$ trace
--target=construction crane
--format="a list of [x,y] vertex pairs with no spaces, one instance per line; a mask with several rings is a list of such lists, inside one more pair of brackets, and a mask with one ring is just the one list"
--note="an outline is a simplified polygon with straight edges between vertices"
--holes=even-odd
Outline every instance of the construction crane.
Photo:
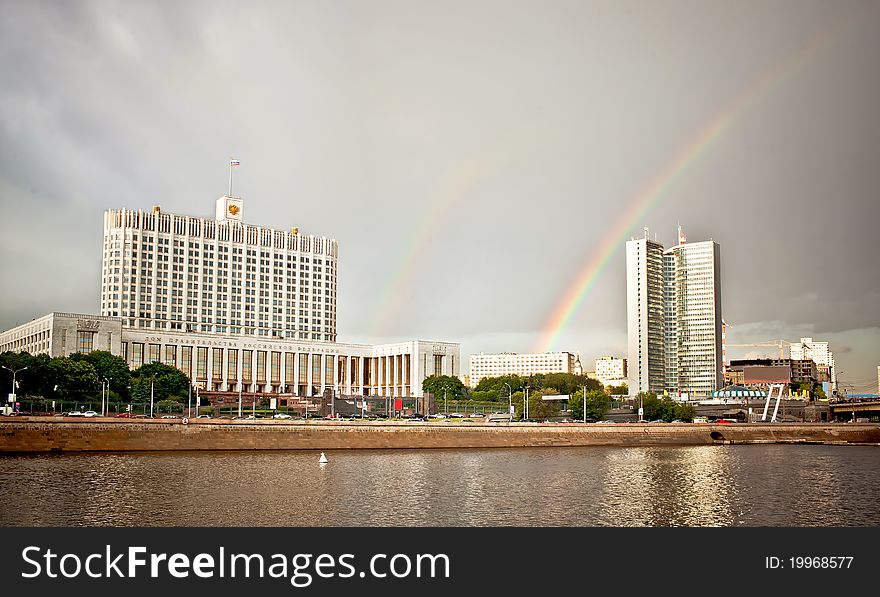
[[770,340],[766,342],[760,343],[727,344],[727,347],[768,347],[772,346],[779,348],[779,359],[784,359],[784,348],[793,344],[797,344],[799,343],[780,339],[776,340]]

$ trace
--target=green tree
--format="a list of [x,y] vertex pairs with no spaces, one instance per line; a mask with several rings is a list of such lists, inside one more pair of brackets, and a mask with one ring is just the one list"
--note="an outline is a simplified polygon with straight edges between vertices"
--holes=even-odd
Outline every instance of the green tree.
[[678,402],[675,406],[674,414],[676,419],[689,422],[693,420],[696,415],[696,407],[693,405],[688,403]]
[[[498,392],[493,390],[485,391],[473,390],[469,396],[471,400],[479,402],[495,402],[501,400]],[[507,397],[506,388],[503,399],[506,401]]]
[[540,389],[555,389],[560,394],[572,396],[575,392],[582,389],[586,386],[587,390],[603,390],[602,384],[597,380],[588,378],[586,375],[577,375],[569,373],[551,373],[533,377],[529,379],[530,386]]
[[[588,390],[586,394],[586,415],[587,419],[600,420],[604,419],[610,407],[611,399],[609,395],[602,391],[598,390]],[[583,420],[584,414],[584,399],[583,390],[579,390],[573,394],[569,403],[572,418],[576,420]]]
[[87,354],[73,354],[70,358],[76,360],[83,360],[91,364],[95,369],[100,381],[107,379],[112,394],[125,400],[129,393],[128,387],[131,382],[131,372],[125,360],[106,351],[93,351]]
[[177,368],[156,362],[143,365],[131,373],[131,395],[133,401],[145,403],[150,401],[151,389],[151,381],[153,385],[153,398],[155,402],[168,399],[170,397],[175,397],[184,400],[188,395],[190,384],[190,378]]
[[100,385],[95,368],[88,362],[61,357],[51,359],[48,365],[47,370],[53,385],[53,390],[60,398],[81,401],[95,399],[100,393]]
[[624,383],[617,386],[611,386],[607,388],[607,393],[611,395],[624,396],[628,395],[628,384]]
[[663,419],[664,414],[662,401],[657,396],[655,392],[642,392],[637,395],[635,402],[636,408],[642,407],[644,410],[643,419],[649,421]]
[[[45,372],[49,359],[48,355],[40,355],[36,357],[26,352],[5,352],[0,355],[0,363],[4,368],[0,369],[0,395],[4,396],[4,405],[6,393],[12,392],[13,378],[16,384],[15,392],[17,396],[43,396]],[[13,371],[17,372],[13,376]]]
[[558,416],[560,409],[560,403],[557,401],[547,401],[543,400],[543,396],[556,395],[560,392],[554,388],[548,388],[544,390],[529,391],[529,418],[534,419],[543,420]]
[[660,420],[668,422],[677,419],[691,421],[696,415],[696,408],[691,404],[674,401],[670,397],[666,396],[659,398],[653,393],[640,393],[636,398],[636,406],[641,398],[644,408],[644,419],[649,421]]
[[464,385],[459,378],[450,376],[441,375],[428,377],[423,381],[422,390],[433,394],[435,403],[438,403],[444,399],[444,387],[446,388],[445,397],[448,400],[460,400],[466,398],[466,393]]
[[155,404],[156,412],[177,413],[183,411],[183,406],[179,399],[165,399],[167,400],[162,400]]

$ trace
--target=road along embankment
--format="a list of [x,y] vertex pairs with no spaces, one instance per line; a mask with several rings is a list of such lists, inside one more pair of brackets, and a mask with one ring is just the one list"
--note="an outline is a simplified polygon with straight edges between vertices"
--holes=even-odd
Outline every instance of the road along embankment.
[[106,451],[271,450],[406,449],[431,448],[482,448],[592,446],[635,446],[779,443],[880,444],[880,425],[873,423],[830,423],[677,424],[639,424],[439,423],[296,421],[213,421],[185,424],[178,420],[123,421],[108,419],[75,420],[21,417],[0,420],[0,452],[23,453]]

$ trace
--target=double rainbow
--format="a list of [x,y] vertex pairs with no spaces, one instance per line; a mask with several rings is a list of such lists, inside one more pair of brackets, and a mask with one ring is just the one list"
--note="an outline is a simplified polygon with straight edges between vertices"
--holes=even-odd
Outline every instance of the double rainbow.
[[821,49],[825,48],[836,34],[842,30],[844,25],[854,19],[856,15],[852,13],[848,18],[840,20],[832,27],[816,35],[800,49],[768,70],[689,139],[663,170],[649,181],[629,204],[629,208],[618,219],[603,238],[597,251],[588,261],[566,291],[544,327],[533,352],[547,352],[554,348],[561,334],[567,327],[586,299],[598,279],[639,222],[699,161],[730,129],[746,112],[786,79],[794,76]]

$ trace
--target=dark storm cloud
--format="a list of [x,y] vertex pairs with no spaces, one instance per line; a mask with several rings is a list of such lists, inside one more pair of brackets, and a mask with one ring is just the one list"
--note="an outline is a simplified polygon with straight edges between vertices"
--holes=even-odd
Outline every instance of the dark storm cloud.
[[[562,297],[597,251],[606,231],[688,143],[779,65],[796,61],[815,39],[825,40],[799,68],[776,79],[631,227],[636,236],[646,224],[668,245],[680,221],[693,241],[712,237],[721,244],[724,312],[739,343],[806,335],[838,342],[841,359],[864,378],[880,358],[880,268],[876,267],[880,140],[879,6],[871,2],[580,2],[176,2],[30,2],[3,0],[0,24],[0,247],[5,284],[0,289],[0,328],[55,310],[97,311],[101,210],[112,207],[148,208],[155,203],[177,213],[210,216],[215,198],[226,190],[225,159],[241,158],[235,186],[245,198],[246,220],[336,238],[340,241],[339,337],[372,341],[415,336],[462,340],[462,352],[529,351]],[[626,349],[622,244],[590,291],[556,348],[582,352],[585,360]],[[373,329],[385,291],[402,298],[382,329]]]

